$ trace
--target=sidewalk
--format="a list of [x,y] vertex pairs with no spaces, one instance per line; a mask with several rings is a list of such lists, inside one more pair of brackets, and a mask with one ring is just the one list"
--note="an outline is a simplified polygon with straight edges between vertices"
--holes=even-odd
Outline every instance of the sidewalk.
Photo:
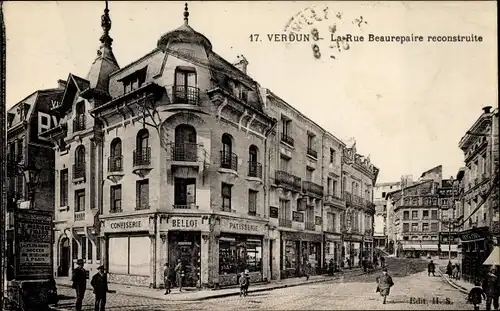
[[441,277],[442,278],[451,286],[463,293],[467,295],[474,286],[472,283],[466,282],[462,280],[456,280],[451,278],[447,275],[444,273],[446,269],[446,266],[439,266],[437,270]]
[[[154,289],[143,287],[131,286],[111,283],[109,286],[111,292],[129,296],[142,297],[172,301],[195,301],[239,295],[239,287],[225,288],[217,290],[208,289],[200,290],[195,290],[179,292],[175,287],[170,294],[164,296],[164,289]],[[343,272],[338,272],[333,276],[317,275],[319,276],[311,276],[307,282],[305,277],[284,279],[279,281],[274,281],[270,283],[263,283],[251,285],[248,291],[249,293],[266,291],[283,288],[342,279],[346,277],[352,277],[365,274],[360,267],[350,270],[346,270]],[[57,286],[72,287],[68,279],[56,279]],[[366,273],[374,273],[380,269],[376,269]]]

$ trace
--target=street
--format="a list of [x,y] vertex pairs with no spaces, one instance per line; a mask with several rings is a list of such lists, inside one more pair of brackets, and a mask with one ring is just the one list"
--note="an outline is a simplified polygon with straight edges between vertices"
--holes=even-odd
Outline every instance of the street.
[[[155,311],[166,310],[242,310],[240,308],[262,310],[336,310],[347,309],[366,310],[370,309],[385,310],[392,310],[396,309],[407,310],[472,310],[472,305],[466,304],[466,299],[464,295],[444,282],[438,275],[431,277],[427,277],[426,266],[427,262],[413,259],[392,259],[387,260],[389,274],[393,276],[395,285],[392,289],[386,305],[382,304],[381,296],[375,292],[376,287],[375,278],[380,272],[358,276],[347,279],[287,288],[255,293],[251,293],[246,297],[235,296],[199,301],[176,302],[162,301],[154,299],[132,297],[120,294],[109,294],[106,310],[136,311],[146,309]],[[60,287],[59,293],[71,299],[62,300],[59,305],[70,310],[74,306],[73,299],[74,295],[72,289]],[[88,290],[84,303],[84,310],[93,310],[93,298]]]

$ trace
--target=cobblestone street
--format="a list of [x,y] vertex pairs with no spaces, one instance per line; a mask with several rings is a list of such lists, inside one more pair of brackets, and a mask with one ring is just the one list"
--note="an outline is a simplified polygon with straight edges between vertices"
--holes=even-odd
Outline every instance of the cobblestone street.
[[[465,295],[450,286],[438,276],[428,277],[424,270],[426,262],[405,259],[401,260],[388,259],[389,273],[393,276],[395,284],[388,299],[388,303],[383,305],[379,294],[375,292],[375,275],[371,274],[353,277],[347,279],[274,290],[256,293],[250,293],[248,297],[235,296],[199,301],[189,301],[183,302],[163,301],[147,298],[140,298],[118,294],[109,294],[107,310],[120,310],[125,311],[146,310],[242,310],[240,308],[264,310],[308,310],[313,309],[320,310],[363,309],[392,310],[396,309],[403,310],[469,310],[473,309],[471,305],[466,304]],[[85,300],[84,310],[92,310],[92,296],[90,290]],[[62,300],[59,306],[70,309],[73,305],[73,300]],[[69,296],[74,296],[70,288],[61,288],[59,293]]]

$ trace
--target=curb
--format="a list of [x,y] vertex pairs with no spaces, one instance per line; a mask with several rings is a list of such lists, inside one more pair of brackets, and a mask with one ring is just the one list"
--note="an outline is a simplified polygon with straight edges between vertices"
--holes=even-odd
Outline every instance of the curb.
[[442,279],[443,279],[451,286],[456,289],[465,294],[468,294],[469,291],[465,288],[457,284],[445,277],[441,270],[439,268],[438,271]]

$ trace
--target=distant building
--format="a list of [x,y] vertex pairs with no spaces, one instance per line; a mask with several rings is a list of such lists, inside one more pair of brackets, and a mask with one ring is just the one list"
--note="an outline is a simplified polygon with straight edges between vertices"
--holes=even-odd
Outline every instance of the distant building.
[[374,192],[375,216],[374,223],[374,247],[385,250],[388,246],[387,226],[387,195],[392,192],[399,190],[401,186],[401,182],[387,182],[385,183],[378,183],[375,185]]

